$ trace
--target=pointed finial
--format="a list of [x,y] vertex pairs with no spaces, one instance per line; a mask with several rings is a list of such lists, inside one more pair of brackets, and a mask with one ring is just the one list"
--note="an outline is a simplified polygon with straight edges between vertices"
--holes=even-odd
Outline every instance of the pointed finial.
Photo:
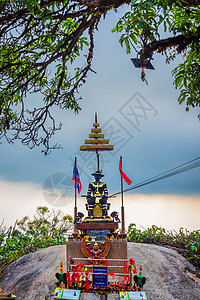
[[[101,130],[100,125],[97,120],[97,112],[95,112],[95,123],[93,123],[93,127],[91,130],[91,134],[89,134],[89,139],[85,140],[85,144],[81,146],[80,147],[80,151],[95,151],[98,155],[98,151],[106,151],[113,150],[113,146],[111,145],[109,145],[109,139],[105,139],[104,136],[103,132],[102,134],[102,128]],[[99,170],[99,165],[98,168]]]

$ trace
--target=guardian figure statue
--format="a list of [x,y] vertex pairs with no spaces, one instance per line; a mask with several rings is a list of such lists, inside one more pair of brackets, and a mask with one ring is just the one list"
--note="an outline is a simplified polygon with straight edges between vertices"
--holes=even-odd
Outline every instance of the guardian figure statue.
[[98,217],[106,218],[107,214],[107,200],[108,192],[106,183],[100,181],[100,179],[104,176],[102,173],[102,171],[97,170],[95,173],[91,174],[91,175],[95,177],[95,182],[93,182],[89,183],[88,191],[87,194],[88,212],[89,216],[91,219],[95,217],[93,213],[94,208],[98,205],[102,210],[102,215]]

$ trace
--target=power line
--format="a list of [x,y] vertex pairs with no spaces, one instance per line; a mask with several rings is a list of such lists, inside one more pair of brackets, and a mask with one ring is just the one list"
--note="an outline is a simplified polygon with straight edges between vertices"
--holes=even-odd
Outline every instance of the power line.
[[[181,173],[191,170],[200,166],[200,157],[198,157],[194,159],[180,165],[176,167],[162,173],[158,175],[154,176],[139,183],[129,188],[124,190],[123,192],[127,192],[134,189],[147,185],[151,183],[165,179],[169,177],[174,176]],[[110,196],[115,196],[121,193],[122,192],[118,192],[113,194]]]

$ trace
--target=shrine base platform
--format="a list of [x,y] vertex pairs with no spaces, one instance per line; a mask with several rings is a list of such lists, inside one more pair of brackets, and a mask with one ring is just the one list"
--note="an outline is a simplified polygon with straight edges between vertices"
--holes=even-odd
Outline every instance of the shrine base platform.
[[[123,261],[128,259],[127,258],[127,241],[125,240],[118,240],[114,241],[111,241],[111,250],[107,257],[105,258],[107,263],[109,264],[108,269],[108,273],[112,272],[115,273],[122,273],[123,275]],[[86,265],[89,265],[89,261],[84,257],[81,251],[81,242],[79,241],[70,241],[66,243],[66,248],[67,260],[66,258],[67,266],[67,270],[69,270],[70,264],[70,258],[74,258],[73,259],[76,265],[80,263],[86,263]],[[122,281],[123,281],[123,276],[118,277],[117,275],[117,280]],[[93,243],[95,242],[90,242],[91,245],[95,244]],[[92,264],[91,267],[92,269]]]
[[85,222],[81,223],[75,224],[76,229],[81,231],[85,231],[84,232],[89,229],[107,229],[111,231],[112,232],[116,229],[118,229],[118,223],[114,222],[103,222],[105,223],[101,222],[102,223],[98,222],[92,222],[84,223]]

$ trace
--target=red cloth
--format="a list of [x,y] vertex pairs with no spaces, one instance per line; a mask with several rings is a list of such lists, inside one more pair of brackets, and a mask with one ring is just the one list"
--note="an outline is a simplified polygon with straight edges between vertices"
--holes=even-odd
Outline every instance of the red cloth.
[[71,284],[70,272],[68,270],[67,274],[67,278],[68,284]]
[[110,275],[112,278],[113,279],[115,279],[115,276],[113,272],[109,272],[111,273],[106,273],[106,276]]
[[75,281],[79,281],[80,279],[80,274],[76,272],[77,273],[73,273],[72,276],[72,283],[75,283]]
[[104,265],[105,266],[109,266],[109,265],[106,261],[106,260],[103,261]]
[[123,265],[124,280],[128,280],[129,278],[129,276],[125,275],[129,273],[127,272],[129,268],[130,267],[126,266],[126,262],[128,261],[123,261],[124,264]]
[[84,286],[85,288],[86,293],[90,288],[89,280],[86,278]]
[[121,175],[121,179],[122,177],[128,184],[129,186],[132,182],[126,175],[122,170],[121,160],[120,159],[119,166],[119,170]]
[[85,291],[88,292],[86,291],[90,289],[89,279],[88,281],[89,271],[86,271],[86,274],[84,275],[86,275],[84,287],[85,287]]
[[134,274],[136,274],[137,273],[135,263],[135,259],[134,261],[131,257],[130,262],[130,266]]
[[87,264],[83,264],[79,263],[79,264],[75,266],[73,271],[72,278],[72,282],[75,282],[76,280],[79,281],[80,277],[81,268]]

